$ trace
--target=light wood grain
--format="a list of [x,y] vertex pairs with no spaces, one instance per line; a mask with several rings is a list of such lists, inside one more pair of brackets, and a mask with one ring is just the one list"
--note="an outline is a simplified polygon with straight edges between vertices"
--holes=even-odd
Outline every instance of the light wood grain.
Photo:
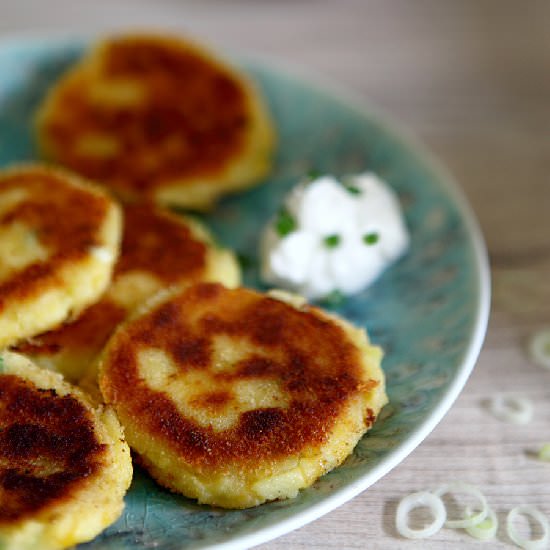
[[[263,550],[313,548],[323,549],[480,548],[462,531],[443,530],[428,541],[412,542],[398,537],[394,528],[395,505],[405,494],[455,478],[480,485],[501,518],[514,504],[531,503],[550,515],[550,465],[533,460],[530,453],[550,438],[550,373],[532,364],[524,352],[526,340],[534,331],[550,323],[550,3],[546,1],[363,0],[236,1],[124,0],[86,2],[51,0],[40,8],[34,0],[0,1],[0,33],[27,30],[82,30],[159,26],[186,31],[222,49],[272,55],[313,70],[350,87],[416,132],[452,171],[469,197],[487,241],[491,260],[494,296],[488,334],[476,368],[460,397],[438,427],[402,464],[351,502],[303,528],[262,546]],[[536,408],[535,420],[524,428],[505,424],[494,419],[482,406],[483,400],[497,391],[516,393],[530,397]],[[511,545],[502,528],[491,548],[505,548]]]

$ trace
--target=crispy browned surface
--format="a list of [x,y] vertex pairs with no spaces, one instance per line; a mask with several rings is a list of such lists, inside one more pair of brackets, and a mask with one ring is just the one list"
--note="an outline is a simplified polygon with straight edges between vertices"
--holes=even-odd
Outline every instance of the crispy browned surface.
[[0,217],[0,225],[9,225],[15,222],[26,224],[40,242],[53,252],[47,260],[32,264],[0,283],[0,311],[5,307],[8,301],[15,301],[29,298],[59,284],[56,272],[65,265],[78,261],[90,253],[90,248],[99,244],[99,228],[106,216],[109,205],[107,197],[97,194],[93,194],[87,190],[68,184],[64,177],[50,170],[35,167],[0,175],[0,191],[22,188],[28,190],[30,196]]
[[[379,384],[362,378],[359,351],[352,345],[341,327],[325,318],[313,307],[301,312],[279,301],[246,289],[228,290],[219,285],[202,283],[192,286],[129,324],[115,335],[104,358],[104,370],[100,382],[104,397],[134,422],[177,452],[186,462],[198,467],[222,466],[226,463],[247,461],[257,463],[290,455],[312,445],[320,445],[326,440],[331,428],[350,398]],[[289,408],[273,407],[245,411],[232,428],[219,432],[199,426],[195,421],[182,415],[167,393],[150,389],[138,375],[136,357],[139,350],[152,347],[164,350],[176,364],[181,374],[195,370],[207,372],[212,381],[212,391],[202,395],[193,406],[216,410],[232,399],[231,383],[242,380],[262,378],[279,380],[290,399]],[[253,353],[241,360],[229,372],[213,368],[212,338],[223,334],[235,339],[235,346],[244,341],[258,346],[262,354]]]
[[126,316],[126,309],[105,298],[85,310],[76,320],[63,324],[57,329],[43,333],[29,341],[20,343],[11,349],[20,353],[37,354],[56,354],[65,348],[75,349],[84,348],[101,349],[108,339],[114,329]]
[[[206,261],[206,244],[193,237],[187,226],[164,211],[146,203],[124,206],[124,231],[120,256],[115,267],[114,279],[132,271],[138,270],[152,275],[164,283],[169,284],[185,278],[191,281],[199,279],[204,272]],[[74,321],[69,322],[54,330],[44,333],[28,342],[21,343],[13,349],[21,353],[55,354],[65,348],[90,348],[100,350],[107,341],[112,332],[127,314],[125,308],[115,303],[108,297],[104,297],[101,301],[89,307]]]
[[115,277],[133,270],[139,270],[149,273],[166,284],[170,284],[182,279],[197,280],[203,275],[206,264],[206,255],[207,245],[195,238],[182,220],[177,220],[171,215],[149,204],[127,205],[124,210],[125,227],[122,244],[121,255],[115,267]]
[[[48,142],[54,146],[56,160],[82,174],[109,184],[123,193],[138,191],[141,195],[153,190],[164,182],[218,174],[243,147],[249,113],[241,83],[224,69],[182,41],[143,36],[109,40],[101,52],[101,61],[93,67],[98,71],[82,70],[62,82],[53,110],[49,114],[42,129]],[[91,101],[86,93],[90,83],[99,80],[132,79],[146,91],[144,101],[130,106],[115,106]],[[116,154],[104,157],[79,155],[73,148],[74,139],[87,133],[113,136],[120,144]]]
[[99,469],[105,448],[96,439],[90,414],[80,402],[71,396],[60,396],[53,390],[43,390],[14,375],[0,375],[0,525],[8,525],[18,522],[56,503],[66,501],[91,476]]

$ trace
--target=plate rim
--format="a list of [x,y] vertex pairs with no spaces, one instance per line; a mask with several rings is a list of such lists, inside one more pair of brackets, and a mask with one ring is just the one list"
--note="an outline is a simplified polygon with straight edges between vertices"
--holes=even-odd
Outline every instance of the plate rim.
[[[267,525],[249,533],[244,533],[236,539],[215,542],[216,549],[233,550],[248,548],[265,543],[306,525],[348,502],[386,475],[405,459],[436,427],[457,399],[475,366],[485,338],[490,314],[491,294],[491,283],[488,251],[479,223],[459,183],[449,170],[407,126],[397,122],[394,118],[367,98],[349,87],[338,84],[314,71],[270,55],[253,55],[236,52],[232,57],[247,65],[264,68],[323,93],[360,113],[386,132],[393,142],[401,145],[424,164],[435,177],[440,188],[447,192],[458,211],[471,244],[477,295],[475,316],[470,333],[470,337],[456,375],[426,419],[379,464],[367,473],[302,511],[273,525]],[[211,544],[193,546],[193,548],[209,548]]]
[[[368,97],[349,86],[340,84],[316,71],[271,54],[252,54],[234,49],[228,49],[217,54],[239,66],[264,68],[283,77],[316,90],[355,110],[387,133],[393,142],[400,145],[423,163],[433,175],[438,184],[448,195],[457,209],[471,244],[477,295],[475,316],[457,373],[427,417],[406,439],[395,447],[382,462],[361,476],[313,504],[291,516],[274,522],[268,520],[266,525],[242,532],[233,537],[226,535],[204,544],[194,542],[188,548],[206,548],[215,547],[224,550],[234,550],[256,546],[275,539],[312,522],[349,501],[379,480],[404,460],[433,430],[453,405],[467,381],[478,359],[485,337],[489,320],[491,297],[490,267],[486,243],[472,208],[458,182],[448,169],[407,126],[396,121],[392,116],[372,102]],[[93,30],[67,31],[56,30],[44,31],[10,31],[0,34],[0,47],[27,47],[30,43],[56,45],[82,43],[121,32],[117,30],[97,29]],[[158,29],[153,26],[149,30],[185,36],[181,29]],[[219,52],[220,48],[211,46],[208,41],[197,39],[193,32],[185,35],[204,44],[208,48]]]

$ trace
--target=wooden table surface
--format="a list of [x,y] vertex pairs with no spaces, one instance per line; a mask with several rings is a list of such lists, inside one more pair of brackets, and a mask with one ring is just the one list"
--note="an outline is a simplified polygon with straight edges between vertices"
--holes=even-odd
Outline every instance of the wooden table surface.
[[[411,1],[318,0],[270,1],[97,0],[93,2],[54,0],[47,2],[0,0],[0,35],[27,30],[83,31],[157,26],[186,31],[220,48],[270,55],[303,66],[347,86],[379,106],[420,136],[456,176],[473,206],[487,242],[492,272],[493,298],[488,333],[475,370],[456,403],[430,436],[398,467],[352,501],[307,526],[262,546],[263,550],[311,548],[325,549],[478,548],[479,544],[463,532],[445,529],[427,541],[409,541],[398,537],[393,524],[397,502],[408,493],[457,479],[476,484],[485,492],[502,522],[509,508],[520,503],[534,504],[550,517],[550,466],[531,457],[543,441],[550,441],[550,372],[531,363],[524,349],[531,334],[550,323],[550,1],[423,0]],[[482,406],[483,400],[497,392],[509,392],[531,398],[537,414],[530,424],[520,427],[495,420]],[[505,548],[511,545],[502,526],[490,548]]]

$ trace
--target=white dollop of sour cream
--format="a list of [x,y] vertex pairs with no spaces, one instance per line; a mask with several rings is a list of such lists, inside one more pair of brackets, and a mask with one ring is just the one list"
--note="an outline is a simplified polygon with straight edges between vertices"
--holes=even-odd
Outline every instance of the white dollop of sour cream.
[[280,211],[268,224],[261,239],[261,272],[265,282],[294,291],[310,299],[322,299],[336,291],[347,295],[356,293],[370,284],[384,271],[387,266],[403,254],[409,245],[409,235],[403,219],[398,199],[393,190],[372,172],[347,177],[343,183],[328,175],[299,183],[287,196]]

